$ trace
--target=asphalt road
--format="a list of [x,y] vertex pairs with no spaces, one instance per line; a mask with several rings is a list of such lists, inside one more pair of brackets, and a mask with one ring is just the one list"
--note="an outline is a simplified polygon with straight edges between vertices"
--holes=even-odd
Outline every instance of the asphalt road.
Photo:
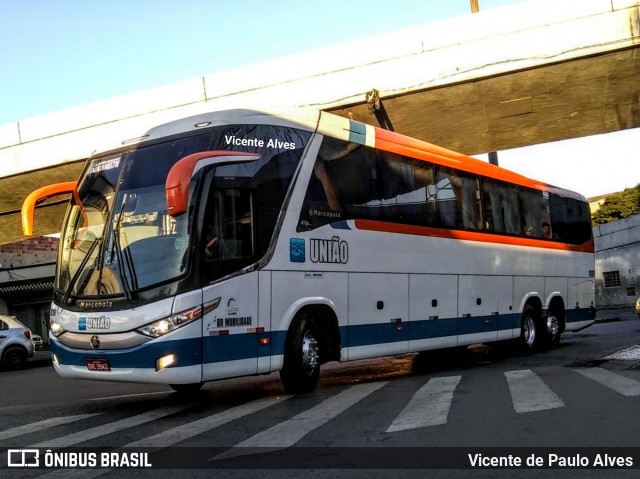
[[[180,467],[197,469],[120,470],[111,468],[49,471],[45,469],[0,469],[2,477],[124,477],[238,477],[514,477],[637,477],[640,464],[640,322],[631,310],[611,310],[598,313],[602,322],[580,332],[565,334],[558,349],[524,357],[502,348],[477,347],[470,350],[415,354],[326,366],[316,393],[288,398],[282,389],[277,374],[209,383],[195,396],[181,396],[164,386],[93,382],[58,378],[45,354],[38,354],[24,371],[0,371],[0,467],[7,464],[6,448],[34,448],[62,451],[107,451],[125,446],[148,452],[155,467]],[[593,468],[596,455],[621,456],[622,467]],[[538,458],[546,464],[554,458],[556,469],[527,468],[526,461]],[[560,467],[565,462],[588,460],[587,469]],[[491,467],[491,461],[513,461],[504,469]],[[472,461],[485,461],[487,468],[472,468]],[[518,458],[526,464],[513,464]]]

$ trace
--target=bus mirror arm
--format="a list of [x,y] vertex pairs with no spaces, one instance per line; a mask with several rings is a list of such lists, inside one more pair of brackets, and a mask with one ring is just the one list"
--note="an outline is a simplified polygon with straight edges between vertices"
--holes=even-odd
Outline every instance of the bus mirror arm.
[[175,163],[169,172],[165,184],[165,191],[168,214],[174,218],[186,212],[188,207],[189,193],[189,188],[191,179],[198,171],[206,166],[217,164],[232,162],[245,162],[254,161],[261,157],[260,155],[243,152],[218,150],[220,151],[204,151],[191,154],[182,158]]
[[24,236],[33,236],[35,210],[36,206],[48,197],[69,194],[73,194],[78,201],[77,185],[77,181],[72,182],[66,182],[49,185],[40,188],[34,191],[27,196],[22,205],[21,212],[21,218],[22,232]]

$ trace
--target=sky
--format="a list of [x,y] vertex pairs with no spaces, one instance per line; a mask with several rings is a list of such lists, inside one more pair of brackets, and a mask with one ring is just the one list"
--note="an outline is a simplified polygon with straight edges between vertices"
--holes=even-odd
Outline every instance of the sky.
[[[43,114],[196,77],[455,16],[471,14],[470,0],[136,0],[0,0],[0,125]],[[588,143],[570,142],[571,154],[577,166],[571,171],[558,168],[557,161],[546,166],[535,148],[545,148],[544,152],[567,148],[563,142],[500,152],[501,165],[550,183],[574,189],[589,197],[623,189],[640,183],[640,167],[634,165],[628,154],[609,159],[609,164],[616,172],[603,181],[603,175],[596,175],[592,167],[590,176],[579,170],[587,161],[598,162],[593,152],[602,151],[604,145],[621,142],[604,135]],[[522,0],[479,0],[480,10],[485,11]],[[633,142],[640,145],[640,130],[626,137],[621,152],[633,151]],[[535,166],[532,172],[521,168]],[[640,165],[639,157],[632,161]],[[554,153],[546,157],[558,158]]]
[[[454,16],[470,14],[470,0],[166,0],[0,0],[0,124],[213,73]],[[509,4],[516,0],[479,0],[482,10]]]

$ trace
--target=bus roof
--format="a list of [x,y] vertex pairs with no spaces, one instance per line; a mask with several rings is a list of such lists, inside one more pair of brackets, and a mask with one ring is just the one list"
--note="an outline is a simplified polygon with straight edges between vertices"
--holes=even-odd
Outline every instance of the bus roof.
[[152,141],[164,137],[230,123],[245,124],[257,123],[279,125],[302,129],[361,144],[382,150],[414,158],[500,180],[585,201],[585,197],[578,193],[541,182],[461,153],[417,139],[327,112],[305,108],[283,110],[271,109],[233,109],[208,112],[180,119],[152,128],[138,140],[143,141]]

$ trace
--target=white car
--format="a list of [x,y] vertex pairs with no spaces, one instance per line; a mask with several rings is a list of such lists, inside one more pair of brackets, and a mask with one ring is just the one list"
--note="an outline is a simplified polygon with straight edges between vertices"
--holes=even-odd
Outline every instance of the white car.
[[32,357],[35,349],[30,330],[14,317],[0,315],[0,364],[8,369],[19,369],[25,366],[28,358]]

